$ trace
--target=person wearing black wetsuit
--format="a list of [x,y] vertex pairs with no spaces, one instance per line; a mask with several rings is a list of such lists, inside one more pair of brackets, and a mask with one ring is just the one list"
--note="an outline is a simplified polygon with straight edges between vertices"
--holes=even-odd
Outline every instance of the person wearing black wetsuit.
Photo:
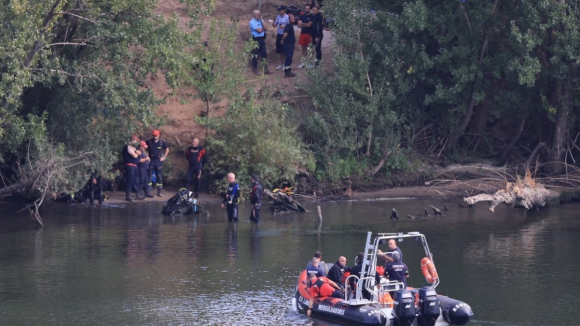
[[131,202],[133,201],[130,196],[131,191],[134,190],[136,191],[136,180],[138,172],[138,165],[139,161],[138,156],[142,153],[134,147],[140,142],[137,137],[133,137],[132,141],[128,144],[123,147],[122,154],[123,161],[125,168],[125,188],[126,196],[125,200]]
[[323,28],[324,20],[323,16],[319,11],[318,6],[312,6],[313,22],[313,26],[311,27],[312,37],[312,41],[315,48],[316,58],[315,65],[319,65],[322,57],[322,52],[321,48],[323,36]]
[[229,172],[227,176],[229,184],[227,190],[227,192],[221,205],[221,209],[222,208],[226,207],[227,211],[228,221],[231,222],[238,222],[238,208],[239,198],[240,194],[239,185],[235,180],[235,174]]
[[249,220],[255,223],[260,223],[260,211],[262,206],[261,197],[262,199],[263,186],[259,183],[259,178],[256,174],[252,174],[251,179],[252,177],[252,188],[250,196],[250,200],[252,207],[251,215]]
[[194,198],[198,198],[201,185],[201,174],[203,165],[207,162],[207,152],[203,147],[199,145],[199,140],[197,137],[192,139],[192,146],[189,147],[186,152],[186,157],[189,163],[187,175],[187,179],[185,188],[189,189],[192,179],[195,178],[194,187]]
[[98,171],[94,171],[91,175],[88,181],[86,189],[86,193],[85,198],[89,198],[90,205],[94,205],[94,199],[97,198],[100,206],[103,200],[103,185],[101,180],[102,178]]
[[162,170],[163,164],[169,152],[169,148],[164,140],[160,139],[160,131],[155,129],[152,133],[153,137],[146,142],[148,148],[150,160],[149,169],[149,180],[152,180],[152,175],[155,171],[156,177],[157,194],[160,198],[162,195],[162,190],[163,186],[162,181]]

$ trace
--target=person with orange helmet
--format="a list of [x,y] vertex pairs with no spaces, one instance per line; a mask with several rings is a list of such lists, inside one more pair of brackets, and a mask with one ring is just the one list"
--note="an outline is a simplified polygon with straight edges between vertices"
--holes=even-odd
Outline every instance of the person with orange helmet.
[[[162,190],[163,186],[162,181],[162,171],[163,163],[167,157],[169,149],[165,141],[160,138],[161,132],[158,130],[153,130],[152,134],[153,138],[147,140],[146,144],[148,147],[148,151],[150,160],[149,169],[149,180],[152,180],[152,175],[155,171],[156,179],[155,185],[157,188],[157,194],[160,198],[162,195]],[[150,184],[152,187],[153,185],[151,182]]]

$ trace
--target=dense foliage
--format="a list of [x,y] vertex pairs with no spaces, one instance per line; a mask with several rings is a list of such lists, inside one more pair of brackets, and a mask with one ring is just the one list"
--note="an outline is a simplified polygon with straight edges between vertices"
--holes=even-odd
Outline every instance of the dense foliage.
[[[42,192],[43,185],[55,190],[78,188],[89,170],[111,171],[124,141],[130,135],[163,125],[163,120],[153,115],[153,109],[165,100],[155,95],[147,83],[149,76],[161,73],[174,95],[183,87],[197,90],[207,103],[207,114],[197,120],[207,127],[207,145],[211,150],[210,173],[218,177],[231,170],[246,178],[250,172],[260,172],[267,184],[294,177],[301,170],[314,171],[318,179],[335,181],[350,175],[368,176],[408,168],[411,153],[418,152],[434,158],[493,157],[500,163],[529,156],[534,149],[540,148],[542,162],[572,162],[579,149],[576,145],[580,59],[580,1],[562,0],[528,1],[502,0],[470,1],[423,1],[337,0],[327,3],[323,11],[335,20],[332,29],[335,39],[332,70],[311,69],[301,88],[312,100],[311,105],[289,109],[275,100],[279,97],[246,87],[244,73],[251,42],[240,48],[236,22],[211,21],[206,38],[202,39],[199,14],[214,9],[213,0],[183,0],[189,10],[188,29],[180,25],[180,17],[157,13],[158,0],[49,0],[0,0],[0,171],[5,182],[0,194],[11,191]],[[224,97],[228,103],[227,113],[213,110]],[[544,171],[556,174],[558,165],[550,165]]]
[[[347,166],[374,173],[382,163],[393,168],[404,168],[405,151],[413,150],[439,157],[456,158],[463,155],[498,158],[500,164],[511,158],[527,157],[538,144],[546,144],[540,160],[572,163],[573,145],[578,129],[576,118],[579,112],[575,96],[580,88],[578,75],[580,46],[580,2],[559,0],[537,1],[490,0],[486,1],[419,1],[337,0],[327,4],[324,11],[334,19],[333,32],[337,42],[333,62],[336,70],[322,77],[316,69],[304,89],[314,100],[314,115],[304,119],[304,133],[314,152],[322,174],[336,178],[355,172],[352,168],[337,170],[340,162],[350,162]],[[553,165],[546,172],[559,172]]]
[[[56,190],[64,188],[75,189],[85,179],[87,170],[97,169],[105,173],[111,170],[122,144],[131,134],[150,126],[154,128],[163,122],[153,117],[153,109],[164,99],[155,97],[152,91],[145,83],[147,77],[154,73],[163,72],[168,86],[175,90],[193,84],[195,79],[190,68],[201,61],[196,50],[201,44],[198,28],[188,32],[178,26],[179,18],[176,14],[170,18],[156,12],[158,2],[154,0],[111,0],[97,1],[75,0],[3,0],[0,9],[0,159],[4,163],[3,174],[21,182],[39,177],[47,179],[48,175],[37,157],[58,156],[65,160],[74,157],[82,159],[69,167],[65,178],[52,178],[51,189]],[[191,7],[189,24],[194,28],[199,12],[213,8],[212,0],[183,0]],[[26,189],[30,194],[42,189]],[[28,165],[27,173],[18,167]]]

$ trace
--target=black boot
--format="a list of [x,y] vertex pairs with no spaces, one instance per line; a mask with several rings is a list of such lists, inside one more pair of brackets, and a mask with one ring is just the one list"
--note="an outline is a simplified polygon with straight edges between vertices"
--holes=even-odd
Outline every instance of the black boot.
[[160,197],[162,197],[162,187],[158,187],[157,190],[157,195]]
[[125,200],[129,202],[133,202],[133,200],[129,197],[131,196],[126,196]]
[[144,200],[145,198],[145,197],[142,191],[139,191],[137,194],[137,199],[140,200]]
[[296,76],[295,74],[291,72],[291,67],[287,67],[285,70],[285,76],[286,78],[290,77],[294,77]]
[[154,197],[151,193],[151,189],[148,187],[146,187],[144,191],[145,191],[145,197],[149,198],[153,198]]
[[258,69],[259,68],[253,68],[253,71],[256,76],[261,76],[261,74]]

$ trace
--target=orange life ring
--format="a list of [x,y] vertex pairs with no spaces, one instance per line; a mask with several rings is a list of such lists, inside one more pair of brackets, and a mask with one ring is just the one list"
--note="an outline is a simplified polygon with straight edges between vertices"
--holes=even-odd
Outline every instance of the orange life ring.
[[427,257],[426,257],[421,260],[421,269],[424,276],[427,282],[432,283],[434,283],[437,279],[438,281],[438,275],[435,267],[433,262]]

